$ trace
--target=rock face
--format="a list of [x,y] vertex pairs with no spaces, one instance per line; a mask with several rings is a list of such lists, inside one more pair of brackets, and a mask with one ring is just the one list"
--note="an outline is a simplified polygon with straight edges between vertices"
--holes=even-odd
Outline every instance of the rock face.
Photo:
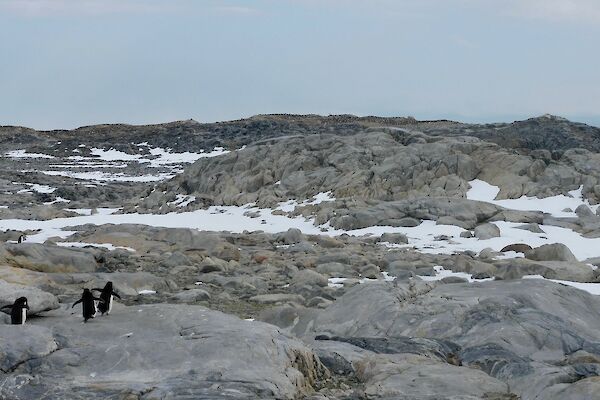
[[[351,199],[353,201],[334,205],[339,209],[349,208],[357,200],[387,202],[433,198],[463,198],[469,181],[477,177],[500,187],[498,198],[517,198],[523,195],[543,197],[576,189],[582,184],[584,194],[591,199],[597,200],[594,188],[600,181],[600,167],[594,167],[600,159],[597,154],[570,147],[558,160],[524,146],[528,150],[518,153],[510,150],[514,144],[502,143],[504,147],[489,142],[494,135],[444,135],[432,128],[425,133],[416,129],[391,129],[382,127],[366,129],[361,133],[294,135],[285,135],[253,143],[243,150],[224,155],[221,159],[201,159],[176,178],[159,186],[158,190],[150,192],[136,205],[138,210],[152,210],[165,213],[173,208],[168,205],[177,195],[194,195],[197,200],[193,207],[204,207],[208,205],[241,205],[255,202],[260,206],[273,206],[277,203],[291,199],[309,199],[317,193],[331,191],[337,199]],[[409,226],[420,217],[406,213],[387,217],[397,226]],[[530,121],[522,127],[540,126],[539,121]],[[449,213],[437,217],[453,216]]]
[[38,244],[22,243],[20,244],[8,244],[0,245],[0,262],[42,272],[92,272],[97,269],[98,263],[93,254],[86,250],[66,248],[55,246]]
[[[568,389],[552,377],[562,376],[566,378],[584,366],[574,357],[571,362],[563,362],[582,350],[596,357],[600,356],[600,319],[589,318],[589,313],[600,311],[600,299],[580,290],[545,281],[520,280],[508,282],[490,282],[475,284],[432,285],[427,283],[393,284],[387,283],[355,286],[330,306],[317,314],[307,316],[288,329],[304,337],[325,336],[369,351],[361,355],[349,355],[347,359],[357,371],[363,373],[362,363],[368,363],[370,370],[379,372],[366,375],[365,382],[380,394],[428,399],[423,383],[413,380],[409,371],[415,363],[424,372],[433,364],[440,372],[452,375],[452,368],[464,369],[465,376],[469,376],[471,367],[484,372],[493,380],[478,385],[476,377],[471,383],[468,378],[460,388],[444,387],[448,390],[443,396],[460,395],[481,396],[481,390],[508,395],[509,391],[525,399],[546,398]],[[419,387],[414,393],[406,394],[408,382]],[[407,356],[414,353],[424,356],[429,355],[426,360]],[[389,363],[396,363],[397,373],[390,373]],[[581,376],[570,383],[596,374],[595,372]],[[392,355],[381,360],[381,353]],[[438,362],[432,363],[432,354]],[[582,382],[582,391],[588,390]],[[378,338],[366,340],[360,338]]]
[[33,315],[45,311],[56,309],[60,306],[57,297],[34,287],[9,283],[0,279],[0,307],[7,305],[12,305],[17,298],[22,297],[27,297],[30,309],[28,313]]
[[[27,348],[30,355],[15,353],[4,374],[0,374],[0,397],[13,399],[52,398],[68,397],[74,399],[107,398],[137,395],[147,399],[171,397],[216,398],[224,392],[231,393],[231,398],[271,398],[292,399],[311,392],[316,381],[325,378],[329,374],[311,350],[297,340],[280,333],[272,326],[258,322],[250,322],[197,306],[151,305],[134,307],[118,307],[109,317],[97,318],[86,324],[64,310],[56,311],[41,322],[52,330],[40,327],[27,327],[40,335],[45,335],[45,339],[37,338],[41,348]],[[9,383],[22,382],[15,387]],[[52,345],[53,340],[61,343]]]

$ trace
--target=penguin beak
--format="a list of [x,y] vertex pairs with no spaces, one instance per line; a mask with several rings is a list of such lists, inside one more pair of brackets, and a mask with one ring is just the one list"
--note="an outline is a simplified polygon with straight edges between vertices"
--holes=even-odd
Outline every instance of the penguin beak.
[[28,310],[30,310],[30,306],[29,308],[28,304],[25,304],[25,308]]

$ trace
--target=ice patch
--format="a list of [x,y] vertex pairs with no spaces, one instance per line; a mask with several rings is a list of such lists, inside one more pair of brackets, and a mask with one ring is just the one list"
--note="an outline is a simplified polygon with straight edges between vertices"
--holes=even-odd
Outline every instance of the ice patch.
[[38,171],[44,174],[52,176],[62,176],[89,181],[105,181],[128,182],[157,182],[172,178],[175,175],[168,173],[163,173],[152,175],[131,176],[123,173],[110,173],[98,171],[83,172],[63,171]]
[[13,182],[13,184],[21,184],[30,186],[30,189],[24,189],[17,191],[17,194],[26,193],[28,193],[32,191],[32,190],[39,193],[49,194],[54,192],[57,189],[49,186],[31,183],[23,183]]
[[149,295],[156,294],[157,292],[153,290],[142,290],[137,292],[139,293],[137,294],[142,295]]
[[40,158],[51,159],[56,157],[50,155],[38,153],[27,153],[27,151],[23,149],[24,150],[16,150],[5,153],[7,157],[16,159],[21,158],[31,158],[29,159]]
[[427,281],[438,281],[448,277],[458,277],[466,280],[471,283],[478,282],[482,282],[491,281],[495,278],[473,279],[471,274],[460,272],[452,272],[454,271],[444,269],[444,267],[440,266],[434,266],[434,269],[437,275],[433,276],[424,276],[418,275],[422,280]]

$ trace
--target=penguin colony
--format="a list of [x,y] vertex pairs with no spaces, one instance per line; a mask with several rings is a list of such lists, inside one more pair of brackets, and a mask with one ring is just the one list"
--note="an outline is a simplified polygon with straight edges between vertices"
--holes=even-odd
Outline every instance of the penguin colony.
[[[108,282],[104,288],[84,289],[81,298],[74,303],[71,308],[73,308],[80,303],[82,304],[82,314],[85,322],[95,317],[99,310],[102,315],[109,314],[112,309],[113,299],[115,297],[121,299],[119,295],[114,291],[112,282]],[[27,318],[27,312],[30,308],[26,297],[20,297],[11,305],[7,305],[0,308],[0,310],[11,308],[11,324],[16,325],[24,325]],[[99,298],[94,296],[93,291],[101,292]]]

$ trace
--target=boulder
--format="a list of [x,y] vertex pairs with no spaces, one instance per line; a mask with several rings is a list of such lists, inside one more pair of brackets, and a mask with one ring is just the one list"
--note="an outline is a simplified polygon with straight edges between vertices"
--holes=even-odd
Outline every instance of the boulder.
[[276,240],[285,244],[293,244],[301,242],[305,240],[304,236],[300,230],[296,228],[290,228],[285,232],[277,235]]
[[381,241],[384,242],[388,242],[394,244],[408,244],[408,239],[406,235],[401,233],[385,233],[381,235]]
[[541,246],[528,251],[525,254],[525,258],[538,261],[557,261],[578,262],[577,258],[575,257],[567,246],[561,243],[555,243]]
[[485,223],[475,227],[474,232],[475,237],[481,240],[485,240],[497,237],[500,237],[500,230],[495,224],[489,223]]
[[328,282],[327,278],[323,275],[313,270],[307,269],[303,269],[295,273],[292,277],[292,283],[295,285],[307,285],[325,287],[327,286]]
[[248,300],[261,304],[268,304],[289,303],[304,304],[304,298],[300,295],[296,294],[292,294],[282,293],[277,294],[273,294],[265,294],[253,296]]
[[33,243],[7,244],[0,245],[0,262],[8,264],[12,266],[43,272],[93,272],[98,268],[99,264],[93,253],[101,254],[97,251],[92,251],[85,249],[70,248],[51,245]]
[[[59,303],[57,297],[51,294],[34,287],[26,286],[18,284],[9,283],[3,280],[0,280],[0,307],[7,305],[12,305],[17,298],[22,297],[27,297],[30,309],[28,314],[37,314],[41,312],[55,309],[59,307]],[[6,310],[6,312],[10,312],[10,310]]]
[[190,303],[194,303],[200,301],[206,301],[210,300],[211,296],[207,291],[200,289],[192,289],[188,290],[185,290],[181,292],[174,294],[171,298],[174,302]]

